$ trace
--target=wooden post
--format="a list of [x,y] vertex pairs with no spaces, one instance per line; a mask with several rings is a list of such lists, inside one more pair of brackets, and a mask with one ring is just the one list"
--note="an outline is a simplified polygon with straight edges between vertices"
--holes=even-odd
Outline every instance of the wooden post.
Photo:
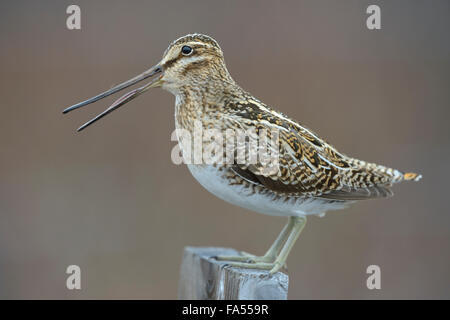
[[178,294],[178,299],[221,300],[250,300],[257,299],[286,300],[288,291],[288,276],[281,271],[269,277],[268,271],[248,269],[231,267],[227,266],[225,261],[218,261],[212,257],[219,255],[240,255],[236,250],[228,248],[204,247],[185,247],[180,273],[180,280]]

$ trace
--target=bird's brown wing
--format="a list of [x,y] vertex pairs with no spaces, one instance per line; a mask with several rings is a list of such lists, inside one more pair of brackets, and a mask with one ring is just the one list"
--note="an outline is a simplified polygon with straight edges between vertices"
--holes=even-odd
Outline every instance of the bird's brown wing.
[[[262,163],[259,159],[255,162],[235,163],[232,168],[235,173],[250,182],[262,185],[274,192],[295,195],[304,195],[339,200],[358,200],[391,196],[393,192],[389,189],[396,175],[401,175],[398,171],[381,166],[367,163],[347,157],[339,153],[331,146],[309,130],[295,123],[286,122],[284,117],[278,118],[271,116],[261,121],[261,116],[258,121],[246,119],[252,121],[251,126],[256,128],[258,132],[271,132],[275,129],[279,137],[277,142],[278,150],[277,162],[271,163]],[[253,139],[258,139],[259,135],[254,135],[236,148],[249,148],[249,144],[256,143]],[[274,134],[270,134],[269,140]]]
[[261,185],[277,193],[288,194],[288,195],[299,196],[306,195],[333,200],[360,200],[378,198],[388,197],[393,195],[392,191],[388,187],[376,186],[362,188],[353,188],[345,186],[338,190],[332,190],[324,191],[321,195],[318,191],[310,192],[305,192],[303,188],[299,187],[299,185],[289,185],[262,175],[256,175],[249,169],[242,169],[239,165],[234,165],[231,169],[236,174],[245,180],[254,184]]

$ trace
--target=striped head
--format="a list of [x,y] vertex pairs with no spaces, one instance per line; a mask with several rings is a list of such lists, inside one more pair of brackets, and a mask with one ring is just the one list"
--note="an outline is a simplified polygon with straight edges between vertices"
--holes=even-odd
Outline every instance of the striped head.
[[231,78],[226,68],[222,51],[218,44],[215,40],[208,36],[200,34],[191,34],[180,38],[171,43],[165,52],[161,61],[160,65],[163,71],[160,86],[165,89],[176,95],[181,91],[188,90],[194,88],[204,88],[212,84],[216,81],[223,81],[230,80]]

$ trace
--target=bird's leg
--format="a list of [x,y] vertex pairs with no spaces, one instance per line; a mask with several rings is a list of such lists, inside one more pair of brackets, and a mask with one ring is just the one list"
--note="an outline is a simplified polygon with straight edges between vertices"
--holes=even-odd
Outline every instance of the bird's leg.
[[285,265],[288,256],[291,250],[303,229],[306,224],[307,219],[304,215],[300,217],[295,217],[294,224],[292,231],[289,236],[281,251],[278,255],[274,262],[273,266],[270,271],[270,274],[273,274],[279,271],[283,265]]
[[[286,262],[288,256],[292,248],[304,227],[306,223],[306,217],[302,216],[300,217],[291,217],[288,225],[292,222],[292,226],[287,239],[283,247],[279,253],[276,257],[274,261],[266,262],[268,261],[257,261],[252,263],[246,262],[232,261],[226,264],[229,266],[236,267],[253,269],[270,270],[269,272],[271,275],[279,271]],[[277,241],[274,242],[272,253],[276,248]],[[272,247],[267,251],[270,252]],[[262,258],[266,256],[260,257]]]
[[286,241],[287,238],[291,232],[294,225],[295,219],[294,217],[289,217],[289,220],[287,224],[286,224],[277,238],[268,250],[263,257],[264,257],[267,262],[271,262],[275,260],[283,245]]
[[295,217],[290,217],[288,223],[286,224],[277,238],[266,253],[262,256],[257,256],[244,252],[240,252],[241,255],[237,256],[217,256],[216,259],[223,261],[234,261],[250,263],[265,262],[269,263],[274,262],[283,245],[287,239],[292,230],[295,221]]

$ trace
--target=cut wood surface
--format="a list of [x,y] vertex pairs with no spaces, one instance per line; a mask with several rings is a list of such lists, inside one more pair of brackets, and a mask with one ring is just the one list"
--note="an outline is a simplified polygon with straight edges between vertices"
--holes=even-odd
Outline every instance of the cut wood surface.
[[206,247],[185,247],[180,272],[180,280],[178,294],[178,299],[221,300],[241,300],[264,299],[283,300],[287,299],[288,287],[289,280],[287,275],[281,272],[269,276],[268,271],[230,267],[226,265],[226,261],[217,261],[214,257],[220,255],[239,255],[238,251],[230,248]]

